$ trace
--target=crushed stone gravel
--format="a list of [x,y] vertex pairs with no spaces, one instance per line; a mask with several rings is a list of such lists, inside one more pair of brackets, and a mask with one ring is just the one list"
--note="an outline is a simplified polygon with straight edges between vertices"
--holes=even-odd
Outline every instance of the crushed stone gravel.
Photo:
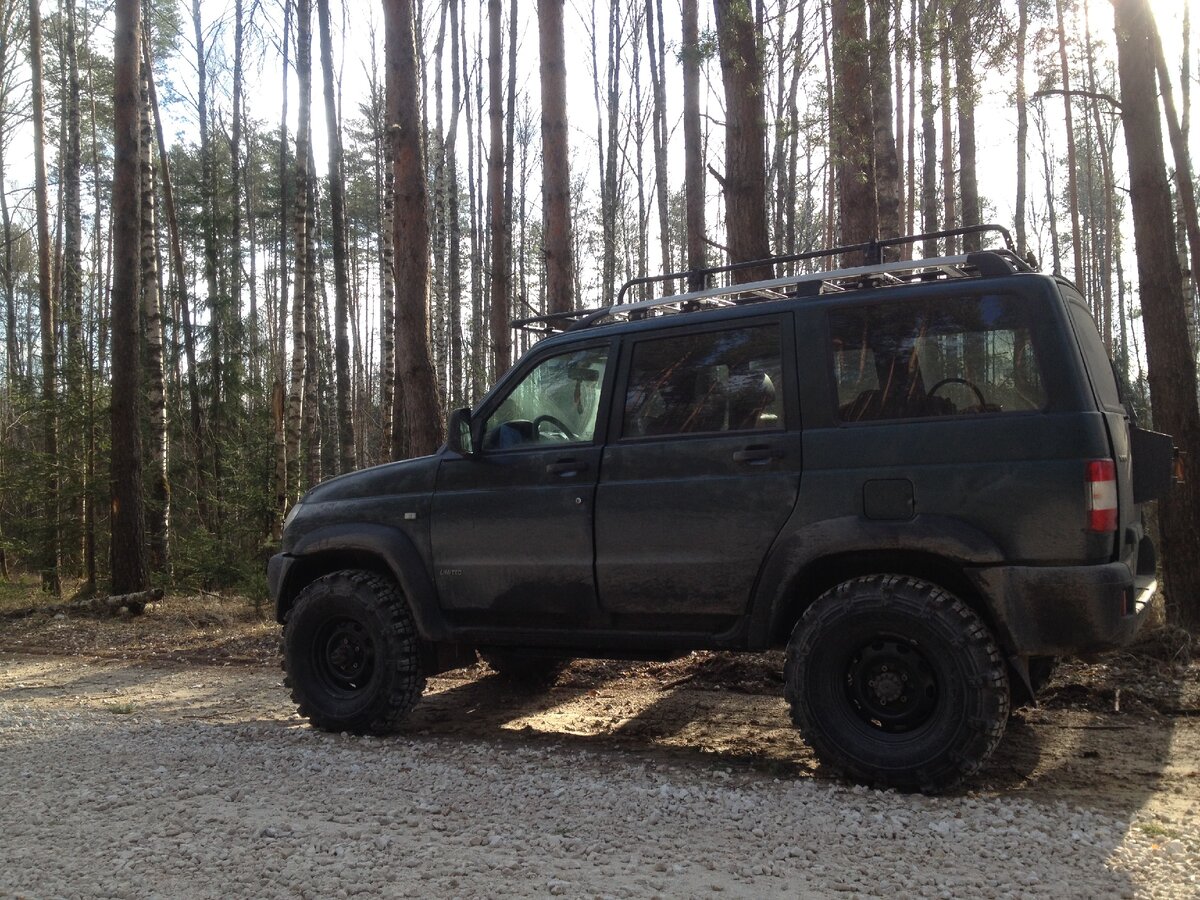
[[970,795],[932,798],[657,759],[644,754],[444,737],[363,738],[319,733],[293,721],[195,722],[101,709],[43,707],[0,699],[0,897],[487,897],[502,896],[959,897],[1200,897],[1200,834],[1119,818],[1077,804]]

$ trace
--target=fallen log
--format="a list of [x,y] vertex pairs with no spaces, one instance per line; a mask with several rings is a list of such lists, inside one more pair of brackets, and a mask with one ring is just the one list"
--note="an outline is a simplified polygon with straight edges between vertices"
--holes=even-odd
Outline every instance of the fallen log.
[[163,589],[154,589],[145,591],[119,595],[91,597],[55,604],[24,607],[0,613],[0,619],[9,620],[24,618],[40,614],[55,615],[59,614],[84,613],[113,616],[120,614],[123,609],[130,615],[141,615],[148,604],[161,600],[163,596]]

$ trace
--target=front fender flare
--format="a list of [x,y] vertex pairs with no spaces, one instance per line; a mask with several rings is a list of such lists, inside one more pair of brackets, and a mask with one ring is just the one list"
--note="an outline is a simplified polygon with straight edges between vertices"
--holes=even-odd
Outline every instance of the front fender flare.
[[[420,636],[427,641],[446,641],[446,625],[438,607],[436,589],[422,557],[411,537],[400,529],[383,525],[358,524],[320,526],[299,538],[289,553],[282,556],[286,568],[279,577],[279,585],[275,593],[276,617],[281,623],[300,584],[313,570],[312,565],[334,558],[339,554],[367,555],[380,561],[396,580],[409,604]],[[349,568],[353,564],[334,568]]]

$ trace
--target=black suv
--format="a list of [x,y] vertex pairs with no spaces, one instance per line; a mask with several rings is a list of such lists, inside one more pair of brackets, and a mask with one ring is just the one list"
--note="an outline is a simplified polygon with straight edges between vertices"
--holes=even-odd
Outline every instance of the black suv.
[[[918,261],[882,261],[917,236],[862,246],[866,265],[689,292],[588,310],[513,323],[548,332],[474,409],[453,413],[448,442],[437,454],[336,477],[312,489],[291,512],[268,578],[285,640],[285,667],[299,711],[324,730],[391,732],[420,697],[426,675],[474,662],[477,649],[498,671],[548,669],[571,657],[663,658],[700,648],[755,651],[786,645],[786,692],[794,722],[823,762],[869,783],[930,791],[949,788],[978,770],[999,742],[1012,706],[1032,698],[1051,659],[1129,642],[1156,587],[1154,548],[1143,527],[1142,507],[1171,483],[1172,441],[1134,426],[1086,302],[1069,282],[1033,271],[1008,248]],[[839,248],[770,262],[791,264],[849,251]]]

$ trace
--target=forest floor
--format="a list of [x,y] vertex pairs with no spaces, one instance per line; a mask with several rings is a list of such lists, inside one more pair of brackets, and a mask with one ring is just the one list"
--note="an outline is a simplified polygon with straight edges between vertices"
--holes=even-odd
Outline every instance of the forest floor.
[[[242,599],[174,595],[125,620],[40,615],[0,622],[0,810],[0,855],[19,862],[0,875],[0,895],[219,895],[220,884],[190,879],[178,836],[204,833],[202,822],[170,835],[156,813],[127,811],[125,825],[174,867],[176,881],[142,881],[138,850],[119,837],[109,850],[122,863],[88,888],[80,859],[65,864],[59,815],[22,823],[20,809],[37,804],[38,760],[60,759],[50,785],[79,784],[81,759],[97,754],[133,771],[152,765],[135,794],[164,774],[182,778],[159,748],[219,745],[214,754],[296,753],[289,740],[300,734],[328,752],[328,766],[301,756],[293,763],[305,772],[360,774],[375,800],[407,808],[421,821],[427,811],[396,783],[410,778],[452,817],[458,801],[437,801],[480,779],[462,799],[470,850],[454,855],[426,838],[444,839],[455,820],[438,820],[413,847],[360,791],[351,805],[376,825],[347,833],[352,863],[357,838],[388,840],[363,858],[386,868],[398,847],[430,863],[420,874],[393,871],[387,883],[396,894],[582,893],[633,896],[727,890],[738,896],[817,893],[1016,896],[1053,887],[1057,895],[1200,896],[1200,666],[1179,638],[1164,632],[1129,651],[1060,666],[1037,706],[1015,712],[997,754],[965,790],[944,798],[905,797],[845,786],[823,771],[790,724],[782,692],[782,655],[694,653],[666,664],[576,660],[549,689],[529,690],[506,683],[482,664],[433,678],[401,737],[380,741],[314,734],[294,713],[278,668],[278,625]],[[244,825],[248,814],[255,834],[204,863],[237,880],[243,863],[276,879],[243,884],[251,893],[335,896],[346,884],[292,850],[262,871],[263,837],[278,826],[266,815],[292,787],[282,775],[275,792],[255,799],[251,785],[266,778],[259,767],[248,780],[216,774],[228,765],[209,761],[206,769],[219,797]],[[337,817],[338,796],[275,812],[292,820],[276,837],[296,851]],[[96,827],[122,813],[110,807],[131,785],[108,772],[78,799],[84,809],[97,800]],[[823,814],[841,844],[869,837],[891,820],[887,847],[850,848],[840,869],[827,859],[829,834],[809,835]],[[589,834],[589,802],[612,824],[589,852],[570,853],[572,836]],[[29,593],[0,591],[0,609],[29,602]],[[505,829],[518,828],[527,855],[509,848]],[[310,803],[331,787],[320,779],[305,788]],[[746,822],[748,796],[762,823]],[[205,807],[212,823],[234,814]],[[480,768],[447,770],[478,756]],[[540,844],[547,831],[569,843]],[[171,815],[200,815],[183,803]],[[404,750],[391,756],[381,750],[391,742]],[[545,770],[527,782],[532,762]]]

